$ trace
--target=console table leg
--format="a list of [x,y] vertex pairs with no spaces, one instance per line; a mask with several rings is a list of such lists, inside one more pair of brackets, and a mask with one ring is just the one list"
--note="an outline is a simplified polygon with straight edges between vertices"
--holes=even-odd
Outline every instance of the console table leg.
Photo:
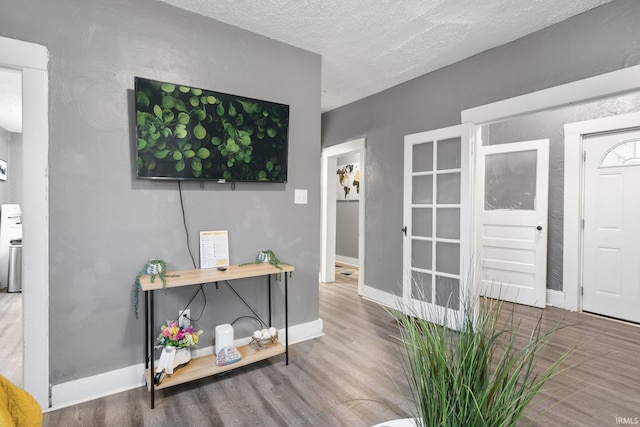
[[273,327],[272,315],[272,311],[271,292],[272,288],[271,283],[272,285],[271,279],[271,275],[268,275],[268,307],[269,323],[269,327]]
[[144,292],[144,298],[145,320],[145,328],[144,351],[144,365],[147,369],[149,365],[149,345],[148,347],[150,333],[149,324],[149,307],[148,292]]
[[[155,375],[154,360],[154,341],[153,334],[150,334],[149,342],[148,342],[150,354],[150,373],[149,377],[150,383],[150,405],[151,409],[154,409],[155,403],[155,386],[154,379]],[[153,299],[154,295],[154,291],[152,290],[148,292],[149,294],[149,304],[150,302],[149,318],[150,328],[153,328],[154,322],[154,303]]]
[[285,271],[284,275],[285,279],[285,364],[288,365],[289,363],[289,347],[288,342],[289,344],[288,323],[288,281],[287,274]]

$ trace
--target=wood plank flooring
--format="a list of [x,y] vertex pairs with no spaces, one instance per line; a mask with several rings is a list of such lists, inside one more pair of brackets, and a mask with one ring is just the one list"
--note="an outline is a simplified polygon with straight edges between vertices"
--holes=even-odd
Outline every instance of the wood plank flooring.
[[[282,356],[218,376],[160,391],[156,396],[156,410],[149,409],[149,395],[143,387],[44,414],[44,426],[350,426],[368,426],[385,421],[409,416],[404,397],[409,393],[399,361],[398,342],[390,335],[397,335],[397,328],[387,313],[375,304],[358,298],[356,279],[342,276],[333,284],[320,284],[320,316],[324,322],[325,336],[290,346],[290,366],[285,366]],[[552,380],[530,405],[520,425],[545,426],[614,426],[620,424],[615,417],[640,417],[640,330],[637,326],[579,313],[571,313],[553,307],[543,310],[543,328],[561,321],[571,325],[557,332],[542,358],[542,367],[571,346],[578,345],[565,366],[574,366]],[[514,305],[515,317],[531,325],[540,313],[539,309]],[[505,306],[504,314],[509,314],[511,306]]]
[[398,353],[398,342],[389,338],[389,334],[398,332],[391,318],[377,305],[359,298],[352,278],[344,281],[320,285],[321,317],[324,322],[325,336],[290,346],[290,366],[284,366],[284,355],[232,371],[226,375],[213,377],[159,391],[156,395],[156,409],[149,409],[149,395],[143,387],[44,414],[44,426],[309,426],[365,426],[410,415],[403,407],[403,396],[408,392]]

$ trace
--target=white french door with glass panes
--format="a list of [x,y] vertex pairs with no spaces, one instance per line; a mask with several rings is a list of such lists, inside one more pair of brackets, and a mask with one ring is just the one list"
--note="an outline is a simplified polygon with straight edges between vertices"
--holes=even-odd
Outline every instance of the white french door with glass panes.
[[483,146],[479,148],[478,158],[479,162],[478,173],[480,188],[478,242],[481,248],[481,292],[490,297],[542,308],[546,302],[548,173],[549,163],[549,140],[540,140]]
[[457,329],[464,317],[465,300],[472,284],[466,280],[470,261],[469,251],[470,243],[469,177],[470,125],[461,125],[404,136],[404,182],[403,296],[404,309],[409,314]]

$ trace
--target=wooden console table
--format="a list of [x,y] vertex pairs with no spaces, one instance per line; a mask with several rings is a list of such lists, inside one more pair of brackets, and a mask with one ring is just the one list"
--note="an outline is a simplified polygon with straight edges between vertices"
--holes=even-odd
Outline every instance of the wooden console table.
[[281,354],[285,353],[285,364],[288,365],[288,275],[295,270],[293,266],[280,264],[281,270],[268,263],[263,264],[233,265],[222,271],[215,268],[209,269],[195,269],[167,272],[167,276],[176,276],[166,278],[166,289],[203,284],[229,281],[238,279],[267,276],[269,300],[268,302],[269,326],[272,326],[271,299],[271,275],[284,274],[285,330],[285,346],[278,342],[258,351],[250,345],[242,346],[238,349],[242,357],[240,361],[229,365],[221,366],[216,365],[216,358],[213,354],[192,359],[188,364],[180,368],[173,374],[165,378],[162,383],[158,385],[154,384],[154,349],[156,338],[154,327],[154,291],[163,289],[162,281],[157,276],[152,283],[149,275],[140,277],[141,288],[144,292],[145,316],[145,372],[147,387],[150,392],[150,401],[152,410],[155,405],[155,390],[169,387],[213,375],[247,365]]

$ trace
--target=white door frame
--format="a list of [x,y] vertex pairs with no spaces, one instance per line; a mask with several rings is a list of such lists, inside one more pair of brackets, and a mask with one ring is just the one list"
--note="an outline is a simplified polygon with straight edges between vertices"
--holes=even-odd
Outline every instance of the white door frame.
[[[477,129],[482,125],[527,114],[623,94],[640,90],[640,64],[611,72],[496,102],[461,111],[461,122],[475,125]],[[564,175],[565,179],[564,198],[563,277],[563,291],[547,290],[547,304],[575,311],[579,309],[577,301],[581,253],[580,242],[580,168],[580,155],[573,153],[565,140],[565,166]],[[567,154],[567,147],[571,152]],[[578,183],[573,182],[578,178]],[[476,254],[478,249],[475,245]]]
[[360,168],[363,179],[360,180],[360,186],[358,236],[358,295],[363,294],[365,272],[364,268],[365,252],[364,240],[365,240],[366,168],[365,137],[324,148],[321,157],[321,198],[321,264],[320,281],[325,282],[335,282],[336,221],[336,180],[337,158],[347,154],[358,153],[360,158]]
[[564,125],[565,141],[564,220],[564,271],[563,278],[565,297],[565,306],[573,311],[582,311],[582,301],[580,289],[582,283],[583,257],[584,252],[582,245],[583,232],[581,224],[584,213],[584,166],[583,157],[585,136],[589,134],[634,128],[638,128],[640,123],[640,113],[631,113],[626,115],[615,116],[568,124]]
[[49,408],[49,244],[48,161],[49,140],[48,123],[48,50],[43,46],[16,40],[0,37],[0,65],[22,71],[23,127],[23,165],[24,175],[23,208],[23,237],[26,244],[23,249],[23,279],[24,387],[38,402],[44,408]]

